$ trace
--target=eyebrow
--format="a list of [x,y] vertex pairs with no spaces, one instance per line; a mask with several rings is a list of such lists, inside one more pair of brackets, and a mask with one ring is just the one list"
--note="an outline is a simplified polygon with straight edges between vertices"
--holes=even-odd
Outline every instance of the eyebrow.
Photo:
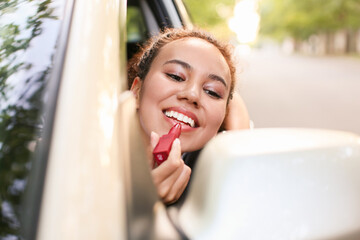
[[187,69],[191,70],[192,68],[189,64],[183,61],[176,59],[171,59],[173,60],[166,61],[164,64],[164,65],[169,64],[178,64],[182,66],[186,69]]
[[224,79],[223,78],[219,76],[214,74],[210,74],[208,77],[213,80],[221,82],[227,89],[227,85]]
[[[186,69],[191,70],[193,69],[191,65],[181,60],[175,59],[170,60],[166,61],[163,65],[170,64],[178,64],[185,68]],[[215,74],[209,74],[208,77],[209,78],[213,80],[221,82],[227,89],[227,85],[225,80],[221,77]]]

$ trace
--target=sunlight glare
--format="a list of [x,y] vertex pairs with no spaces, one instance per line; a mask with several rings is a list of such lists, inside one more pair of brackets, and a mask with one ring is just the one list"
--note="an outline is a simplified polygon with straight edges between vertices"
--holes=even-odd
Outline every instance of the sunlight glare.
[[251,49],[249,45],[245,44],[240,44],[236,46],[235,51],[237,55],[242,56],[246,56],[250,55],[251,51]]
[[242,0],[237,3],[234,9],[234,16],[228,20],[228,25],[231,30],[236,33],[238,41],[241,43],[246,44],[254,42],[256,39],[259,27],[260,17],[257,11],[258,5],[258,0]]

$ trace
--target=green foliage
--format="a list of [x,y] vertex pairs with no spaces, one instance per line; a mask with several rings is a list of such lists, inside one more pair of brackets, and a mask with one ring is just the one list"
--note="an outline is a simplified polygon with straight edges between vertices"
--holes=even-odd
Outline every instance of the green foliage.
[[260,12],[261,16],[260,33],[269,36],[281,39],[286,36],[290,36],[296,39],[305,39],[314,33],[325,32],[333,32],[339,29],[356,29],[360,27],[360,0],[276,0],[262,0],[260,3]]
[[148,36],[147,36],[145,24],[144,19],[143,19],[139,8],[134,6],[128,6],[127,11],[127,19],[126,24],[127,22],[127,41],[130,42],[141,42],[145,40]]
[[[223,1],[215,0],[184,0],[192,19],[195,26],[205,29],[212,32],[220,38],[229,38],[233,34],[227,25],[227,21],[233,14],[233,8],[237,1],[235,0],[221,0]],[[223,14],[219,14],[220,11]]]
[[27,180],[28,173],[31,166],[30,159],[33,153],[33,149],[30,146],[37,142],[40,131],[41,119],[38,118],[41,111],[43,87],[46,77],[51,69],[48,67],[42,71],[29,75],[23,74],[27,77],[20,83],[26,85],[15,95],[11,91],[18,82],[18,78],[22,76],[19,72],[24,73],[32,67],[31,63],[26,61],[23,56],[26,52],[30,50],[33,39],[40,35],[43,30],[43,24],[45,19],[57,19],[53,14],[53,9],[48,5],[53,1],[47,0],[33,2],[33,0],[22,1],[12,0],[6,0],[0,2],[0,17],[7,20],[8,14],[15,13],[21,7],[35,6],[36,11],[32,15],[21,16],[26,20],[24,24],[7,21],[0,22],[0,140],[0,239],[20,239],[19,231],[21,227],[20,224],[20,205]]

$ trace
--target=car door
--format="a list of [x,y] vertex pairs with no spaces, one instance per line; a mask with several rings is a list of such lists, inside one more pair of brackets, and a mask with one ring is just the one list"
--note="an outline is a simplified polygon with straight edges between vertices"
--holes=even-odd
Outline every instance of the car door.
[[[132,95],[127,92],[126,65],[127,56],[126,45],[140,43],[164,27],[180,27],[184,25],[186,17],[179,1],[169,1],[81,0],[11,2],[2,9],[1,26],[2,33],[1,38],[2,49],[1,76],[1,137],[0,141],[1,155],[1,237],[5,239],[75,239],[182,238],[168,218],[164,206],[159,200],[152,182],[140,139]],[[132,25],[126,21],[126,9],[133,4],[143,17],[143,38],[131,41],[126,32],[126,25]]]

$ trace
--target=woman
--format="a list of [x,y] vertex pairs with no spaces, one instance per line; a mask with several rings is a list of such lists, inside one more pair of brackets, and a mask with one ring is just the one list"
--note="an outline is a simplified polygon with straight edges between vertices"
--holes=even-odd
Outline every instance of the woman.
[[[191,169],[182,159],[182,154],[187,153],[198,152],[213,137],[221,130],[227,129],[248,127],[248,119],[246,111],[238,95],[235,102],[231,101],[235,83],[235,67],[232,59],[230,46],[217,41],[207,33],[197,30],[169,29],[148,41],[145,45],[129,62],[129,79],[132,80],[131,89],[136,96],[138,113],[145,139],[152,150],[159,140],[159,136],[166,134],[174,124],[180,122],[182,126],[181,138],[174,141],[169,157],[164,163],[152,169],[152,176],[160,197],[168,204],[175,202],[180,198],[190,179]],[[245,124],[237,124],[234,117],[230,117],[231,121],[224,121],[228,112],[237,116],[241,114]],[[232,108],[231,105],[240,105],[241,109]],[[187,157],[192,165],[194,157]]]

